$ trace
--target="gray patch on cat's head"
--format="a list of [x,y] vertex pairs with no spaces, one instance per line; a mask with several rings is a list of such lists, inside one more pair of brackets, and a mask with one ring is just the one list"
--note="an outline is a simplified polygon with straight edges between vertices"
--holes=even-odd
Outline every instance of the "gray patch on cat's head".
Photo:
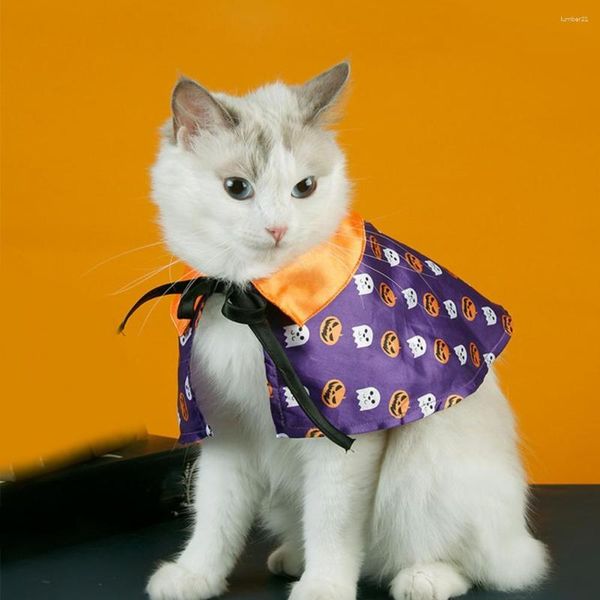
[[[289,87],[280,82],[266,85],[242,97],[233,96],[223,93],[212,93],[190,79],[182,78],[175,88],[172,99],[174,135],[166,135],[175,144],[178,127],[185,127],[201,146],[203,134],[219,135],[219,130],[232,135],[230,148],[237,147],[237,154],[234,160],[241,172],[256,180],[266,169],[275,144],[282,144],[285,149],[291,152],[301,147],[309,136],[315,143],[319,142],[315,135],[324,121],[323,117],[336,103],[348,79],[350,65],[344,61],[302,85]],[[323,160],[327,164],[327,151],[323,155]]]
[[251,178],[255,182],[267,167],[269,157],[272,151],[275,140],[274,132],[257,118],[253,118],[249,115],[244,116],[242,112],[235,108],[224,99],[223,104],[227,106],[227,111],[236,115],[237,123],[231,132],[238,142],[239,157],[236,159],[240,169]]

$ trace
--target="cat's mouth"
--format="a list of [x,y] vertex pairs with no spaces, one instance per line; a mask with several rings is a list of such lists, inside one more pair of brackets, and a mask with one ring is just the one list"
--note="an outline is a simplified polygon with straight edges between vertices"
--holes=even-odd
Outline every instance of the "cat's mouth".
[[292,245],[286,240],[280,240],[276,242],[275,241],[255,242],[247,244],[250,249],[259,253],[262,253],[268,256],[272,254],[279,254],[288,250]]

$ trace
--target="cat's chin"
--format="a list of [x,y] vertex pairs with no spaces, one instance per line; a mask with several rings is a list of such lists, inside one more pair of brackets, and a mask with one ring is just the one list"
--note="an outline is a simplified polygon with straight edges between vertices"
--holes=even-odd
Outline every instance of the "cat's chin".
[[190,248],[180,244],[178,240],[165,235],[165,241],[171,252],[195,270],[205,275],[234,283],[242,286],[252,281],[270,277],[288,265],[296,261],[301,261],[304,255],[327,240],[331,236],[331,232],[327,230],[319,231],[312,231],[307,234],[296,236],[292,239],[284,240],[279,244],[258,244],[254,242],[239,239],[233,247],[228,248],[226,254],[216,255],[210,245],[197,247],[190,252]]
[[233,270],[230,269],[212,272],[203,271],[198,268],[197,271],[201,272],[203,276],[217,279],[243,287],[245,287],[253,281],[269,277],[274,274],[277,270],[263,269],[254,269],[243,270],[245,269]]
[[240,285],[245,285],[254,280],[266,278],[276,273],[282,266],[275,264],[264,264],[257,263],[250,265],[230,264],[226,267],[222,268],[217,271],[205,270],[198,266],[197,270],[206,275],[234,283]]
[[249,281],[259,279],[266,278],[274,274],[291,263],[298,260],[302,260],[302,256],[312,249],[317,244],[313,243],[301,244],[295,244],[285,243],[279,246],[272,246],[266,250],[259,252],[250,260],[244,266],[245,281]]
[[202,260],[189,259],[185,261],[197,271],[207,276],[225,280],[240,285],[245,285],[254,280],[266,278],[273,275],[287,265],[300,257],[304,252],[290,246],[286,247],[272,246],[265,250],[248,252],[243,256],[234,257],[217,267],[204,265]]

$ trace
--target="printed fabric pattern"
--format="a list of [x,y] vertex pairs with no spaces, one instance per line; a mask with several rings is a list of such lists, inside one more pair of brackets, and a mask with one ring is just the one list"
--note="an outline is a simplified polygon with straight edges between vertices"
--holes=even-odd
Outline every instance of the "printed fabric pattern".
[[[271,327],[311,398],[330,422],[345,434],[358,434],[395,427],[424,418],[451,407],[476,390],[494,361],[507,344],[513,331],[511,316],[501,305],[493,303],[449,271],[420,253],[381,233],[371,224],[365,223],[366,246],[361,261],[346,287],[328,304],[301,326],[271,303],[267,315]],[[182,443],[190,443],[213,434],[205,421],[200,408],[208,401],[199,390],[192,390],[190,374],[191,349],[197,318],[179,338],[178,411]],[[279,437],[301,438],[323,436],[306,416],[282,380],[270,358],[265,353],[265,376],[275,433]]]

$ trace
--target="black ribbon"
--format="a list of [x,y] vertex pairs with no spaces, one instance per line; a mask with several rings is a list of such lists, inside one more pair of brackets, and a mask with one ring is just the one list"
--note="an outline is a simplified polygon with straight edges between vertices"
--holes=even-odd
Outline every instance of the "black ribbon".
[[333,426],[317,408],[303,386],[298,376],[274,334],[266,317],[267,301],[255,290],[240,287],[222,280],[206,277],[200,277],[192,280],[180,281],[159,286],[149,291],[140,298],[128,312],[119,327],[117,332],[122,333],[129,319],[138,308],[148,301],[167,295],[181,295],[177,311],[177,318],[192,321],[191,327],[195,318],[195,304],[199,296],[207,297],[215,293],[220,293],[226,295],[221,313],[229,320],[249,326],[281,374],[287,386],[308,418],[325,436],[345,450],[349,450],[354,440]]

